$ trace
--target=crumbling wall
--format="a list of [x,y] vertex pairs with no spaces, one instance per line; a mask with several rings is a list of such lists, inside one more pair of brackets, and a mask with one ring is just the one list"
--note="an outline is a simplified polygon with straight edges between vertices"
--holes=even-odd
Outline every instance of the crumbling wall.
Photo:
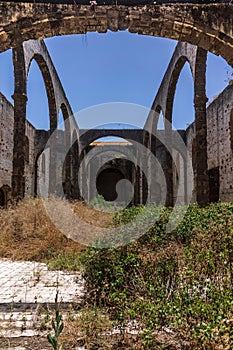
[[[12,104],[8,101],[4,95],[0,93],[0,188],[3,186],[9,186],[9,188],[12,188],[13,154],[13,141],[14,119],[14,108]],[[26,194],[33,195],[34,191],[34,168],[35,150],[34,146],[35,136],[35,128],[27,120],[26,125],[26,135],[28,139],[28,146],[29,155],[28,160],[25,165]]]
[[[220,93],[207,107],[207,160],[208,170],[209,174],[213,169],[219,170],[219,199],[222,201],[229,201],[233,200],[233,150],[232,146],[233,132],[232,124],[233,120],[233,85],[230,85]],[[194,164],[198,161],[196,158],[196,153],[195,124],[194,122],[186,129],[187,147],[188,151],[192,157],[193,170],[195,168]],[[195,193],[193,193],[193,200],[196,201]],[[196,175],[194,170],[194,172],[194,178]]]
[[219,166],[219,196],[221,201],[229,201],[233,199],[233,158],[231,138],[231,124],[230,124],[233,107],[233,86],[229,85],[207,108],[207,134],[208,156],[208,171]]
[[12,104],[0,93],[0,187],[6,185],[11,188],[11,179],[13,166],[12,162],[13,148],[13,134],[14,112]]

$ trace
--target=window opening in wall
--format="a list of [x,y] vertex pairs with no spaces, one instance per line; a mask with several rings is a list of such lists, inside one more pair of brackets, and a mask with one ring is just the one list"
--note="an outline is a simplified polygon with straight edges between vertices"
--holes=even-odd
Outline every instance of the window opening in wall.
[[219,185],[220,187],[219,180],[219,167],[214,167],[216,168],[213,168],[208,171],[209,179],[209,198],[210,202],[217,202],[219,199]]
[[2,188],[0,190],[0,207],[4,207],[6,203],[5,202],[5,194]]

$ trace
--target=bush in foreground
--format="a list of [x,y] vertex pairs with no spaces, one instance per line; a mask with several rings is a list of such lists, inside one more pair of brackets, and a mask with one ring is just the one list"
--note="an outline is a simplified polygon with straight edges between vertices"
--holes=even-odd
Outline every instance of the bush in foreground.
[[[219,203],[202,209],[193,204],[189,207],[183,220],[174,231],[168,234],[165,229],[171,210],[164,209],[159,219],[146,235],[127,246],[114,249],[89,249],[82,258],[85,271],[84,275],[88,292],[87,299],[89,303],[108,310],[111,318],[121,329],[125,329],[130,322],[135,320],[141,332],[141,340],[144,347],[154,349],[158,346],[155,333],[167,327],[182,339],[189,342],[190,348],[205,349],[232,349],[233,345],[233,204],[223,204]],[[140,212],[140,208],[130,208],[115,216],[114,221],[117,226],[130,222]]]

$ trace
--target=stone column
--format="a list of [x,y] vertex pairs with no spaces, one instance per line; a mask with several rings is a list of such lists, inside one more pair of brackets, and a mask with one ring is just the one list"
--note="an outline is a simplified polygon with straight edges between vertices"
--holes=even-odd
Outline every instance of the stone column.
[[196,136],[196,161],[194,164],[196,167],[195,171],[194,184],[196,191],[196,201],[200,206],[204,206],[208,204],[209,200],[209,184],[207,168],[207,140],[206,105],[206,101],[207,101],[206,97],[201,97],[195,96],[195,114]]
[[66,194],[66,198],[73,198],[73,189],[71,180],[72,170],[71,171],[72,163],[72,151],[71,138],[70,131],[66,126],[64,131],[65,135],[64,141],[65,143],[65,148],[67,151],[67,152],[64,156],[65,160],[63,166],[64,172],[63,176],[63,180],[65,183],[65,187],[66,191],[65,196]]
[[50,153],[49,176],[49,196],[59,194],[56,188],[60,185],[57,182],[57,174],[59,170],[58,167],[57,158],[58,148],[57,150],[58,142],[58,138],[59,136],[57,126],[57,114],[51,115],[51,111],[50,114],[50,139],[49,143]]
[[165,206],[168,207],[172,207],[174,203],[173,188],[173,169],[172,148],[172,125],[170,121],[168,121],[165,117],[165,138],[164,142],[165,148],[165,169],[164,169],[166,181],[167,190],[166,197]]
[[207,53],[204,49],[198,48],[195,70],[194,93],[195,116],[196,136],[196,161],[194,165],[196,165],[194,181],[194,184],[196,192],[196,200],[199,205],[204,206],[208,204],[209,200],[209,184],[207,168],[207,132],[206,109],[206,104],[207,100],[206,95],[206,63]]
[[15,92],[13,96],[14,102],[14,133],[13,162],[12,185],[12,195],[13,199],[22,199],[25,194],[25,144],[26,139],[25,135],[26,123],[26,110],[27,96],[23,93],[19,93]]
[[22,45],[12,50],[12,56],[14,67],[14,94],[12,97],[14,100],[14,133],[13,138],[14,142],[13,151],[13,161],[12,184],[12,195],[13,199],[17,200],[23,198],[25,194],[25,164],[26,138],[25,134],[26,126],[26,106],[27,102],[26,87],[26,79],[25,64],[23,47]]

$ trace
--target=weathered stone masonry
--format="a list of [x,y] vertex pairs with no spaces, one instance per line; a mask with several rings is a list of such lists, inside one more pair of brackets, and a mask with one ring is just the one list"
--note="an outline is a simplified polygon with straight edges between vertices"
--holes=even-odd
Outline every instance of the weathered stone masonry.
[[[207,138],[208,170],[215,168],[219,168],[219,177],[220,181],[219,192],[219,199],[226,201],[232,200],[233,196],[233,170],[232,131],[233,91],[233,86],[229,86],[207,107]],[[10,190],[12,186],[11,178],[12,174],[13,133],[14,109],[13,105],[1,94],[0,97],[0,109],[1,130],[0,149],[0,187],[5,189]],[[46,142],[49,135],[47,131],[37,131],[28,121],[26,124],[26,135],[29,140],[29,161],[26,162],[25,171],[26,169],[26,183],[25,194],[34,195],[35,164],[35,160]],[[193,149],[195,142],[195,122],[186,129],[186,137],[188,150],[195,157],[195,149]],[[96,130],[92,136],[85,144],[86,145],[92,142],[94,138],[107,134],[107,130]],[[136,137],[138,131],[138,140],[140,140],[142,134],[141,130],[134,131]],[[193,192],[193,200],[196,201],[196,191]],[[164,152],[159,155],[162,160]],[[121,130],[116,133],[122,134]],[[39,156],[39,161],[41,165],[41,159]],[[158,151],[161,146],[158,145]],[[124,133],[128,132],[124,129]],[[132,138],[131,134],[128,138]]]
[[[161,152],[157,148],[162,146],[151,136],[157,128],[156,116],[162,109],[165,120],[165,144],[172,140],[172,130],[168,122],[172,122],[172,109],[177,80],[185,62],[189,61],[194,81],[195,125],[186,131],[186,141],[193,158],[194,183],[193,200],[204,206],[210,199],[209,185],[215,194],[215,200],[219,197],[224,200],[231,200],[232,192],[231,176],[232,166],[231,162],[232,138],[232,99],[230,87],[206,109],[205,82],[206,56],[207,50],[220,55],[233,65],[233,7],[232,3],[203,5],[195,4],[176,4],[129,6],[120,5],[116,6],[94,6],[69,4],[45,3],[0,2],[0,51],[13,47],[13,52],[15,71],[15,82],[13,119],[7,123],[11,130],[3,131],[1,159],[2,185],[11,189],[14,197],[23,197],[25,193],[35,194],[37,186],[37,167],[43,163],[40,157],[49,135],[48,132],[40,132],[33,129],[26,121],[27,87],[27,77],[32,59],[36,59],[44,79],[48,98],[50,118],[50,134],[56,129],[58,112],[61,108],[65,121],[72,115],[72,111],[50,57],[43,42],[35,40],[24,41],[30,39],[39,39],[56,35],[83,33],[90,31],[106,32],[108,29],[114,31],[127,29],[131,32],[147,35],[166,37],[189,43],[179,43],[175,51],[152,107],[152,111],[146,123],[143,143],[155,154],[161,154],[168,189],[166,201],[166,205],[173,205],[176,197],[176,184],[175,165],[171,158],[171,148]],[[72,154],[70,153],[65,168],[67,189],[73,187]],[[73,129],[78,129],[75,121],[67,122],[64,143],[71,146],[73,138]],[[56,158],[55,152],[50,148],[48,157],[49,161],[49,178],[56,178],[55,168]],[[2,130],[4,130],[6,113],[10,115],[12,109],[2,96]],[[76,136],[77,144],[76,157],[80,155],[79,135]],[[213,162],[211,153],[214,148],[218,157]],[[4,144],[7,138],[10,142],[6,152]],[[53,182],[46,184],[53,191]],[[149,178],[149,186],[153,187],[151,180],[153,173]],[[181,163],[177,154],[177,164]],[[13,174],[10,181],[9,174]],[[188,186],[185,179],[184,186]]]
[[23,41],[31,39],[41,39],[58,35],[75,34],[81,34],[93,31],[104,33],[108,30],[115,31],[128,29],[131,33],[137,33],[146,35],[166,37],[196,45],[206,50],[222,56],[231,64],[233,64],[233,5],[230,3],[210,4],[206,5],[200,4],[183,3],[158,4],[139,6],[133,6],[115,5],[109,6],[99,5],[94,7],[89,5],[46,3],[34,3],[12,2],[12,3],[0,1],[0,51],[21,45]]

